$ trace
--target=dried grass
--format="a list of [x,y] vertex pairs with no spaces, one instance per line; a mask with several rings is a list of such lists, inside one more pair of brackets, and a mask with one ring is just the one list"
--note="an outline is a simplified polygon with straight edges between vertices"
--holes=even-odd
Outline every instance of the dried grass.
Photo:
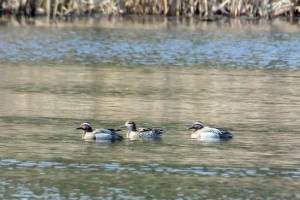
[[0,0],[0,15],[24,15],[28,16],[43,15],[54,17],[58,17],[74,15],[90,15],[94,14],[115,15],[129,14],[146,15],[155,15],[184,16],[188,17],[197,16],[204,19],[208,19],[218,15],[234,17],[242,16],[255,17],[261,17],[270,18],[284,15],[292,17],[300,13],[300,5],[298,0]]

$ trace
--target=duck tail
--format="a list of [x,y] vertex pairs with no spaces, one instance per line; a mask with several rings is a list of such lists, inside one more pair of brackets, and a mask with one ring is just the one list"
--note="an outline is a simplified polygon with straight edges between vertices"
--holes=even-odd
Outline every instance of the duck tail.
[[158,134],[160,135],[164,133],[164,130],[162,128],[158,128],[156,129],[155,129]]
[[118,139],[121,140],[123,140],[123,136],[122,135],[118,135]]

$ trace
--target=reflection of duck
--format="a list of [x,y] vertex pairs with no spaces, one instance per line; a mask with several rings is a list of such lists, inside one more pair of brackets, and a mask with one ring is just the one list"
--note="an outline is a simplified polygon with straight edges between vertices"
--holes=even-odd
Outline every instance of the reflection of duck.
[[126,128],[128,129],[127,136],[130,140],[136,140],[140,138],[143,139],[159,139],[161,136],[163,132],[163,129],[159,128],[136,128],[136,124],[132,121],[128,121],[120,128]]
[[227,140],[233,138],[233,136],[230,132],[225,130],[221,128],[217,128],[205,127],[203,123],[199,121],[197,121],[188,129],[194,129],[194,131],[191,135],[191,138],[195,139],[206,140]]
[[123,138],[122,136],[116,133],[116,132],[121,130],[117,129],[99,129],[93,130],[93,129],[90,123],[86,122],[84,122],[76,129],[80,129],[83,130],[82,139],[87,140],[98,140],[113,141],[122,140]]

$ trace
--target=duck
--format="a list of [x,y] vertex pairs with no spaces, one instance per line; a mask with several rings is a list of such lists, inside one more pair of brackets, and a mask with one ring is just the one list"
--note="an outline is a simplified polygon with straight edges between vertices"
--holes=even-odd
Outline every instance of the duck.
[[128,130],[126,137],[131,140],[146,139],[160,139],[164,131],[162,128],[137,128],[135,122],[131,121],[126,121],[125,124],[120,127],[121,128],[127,128]]
[[192,129],[195,131],[191,134],[191,138],[193,139],[208,140],[228,140],[233,138],[233,134],[228,131],[222,128],[214,128],[206,126],[204,126],[203,122],[199,121],[196,121],[192,126],[187,129]]
[[111,128],[107,129],[103,129],[105,128],[93,130],[92,126],[90,123],[86,122],[84,122],[77,128],[75,129],[83,130],[82,137],[83,140],[93,140],[112,141],[119,141],[123,139],[123,137],[117,133],[117,132],[121,130],[122,129],[113,129]]

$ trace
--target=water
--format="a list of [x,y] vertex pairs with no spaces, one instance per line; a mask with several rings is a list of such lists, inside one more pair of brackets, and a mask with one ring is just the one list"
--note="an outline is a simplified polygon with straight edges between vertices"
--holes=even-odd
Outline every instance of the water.
[[[187,24],[173,20],[148,21],[144,23],[138,21],[80,21],[75,24],[69,23],[46,25],[37,21],[35,26],[15,25],[2,26],[0,30],[0,138],[0,199],[299,199],[300,157],[299,115],[300,111],[300,60],[300,35],[298,25],[280,21],[255,23],[243,22],[208,23],[204,22]],[[79,131],[74,129],[83,121],[88,121],[96,127],[118,127],[128,119],[136,121],[138,126],[161,126],[167,130],[161,141],[124,141],[115,143],[87,142],[81,141]],[[228,142],[210,143],[191,140],[187,127],[196,120],[201,120],[208,125],[226,128],[234,134],[234,139]]]

